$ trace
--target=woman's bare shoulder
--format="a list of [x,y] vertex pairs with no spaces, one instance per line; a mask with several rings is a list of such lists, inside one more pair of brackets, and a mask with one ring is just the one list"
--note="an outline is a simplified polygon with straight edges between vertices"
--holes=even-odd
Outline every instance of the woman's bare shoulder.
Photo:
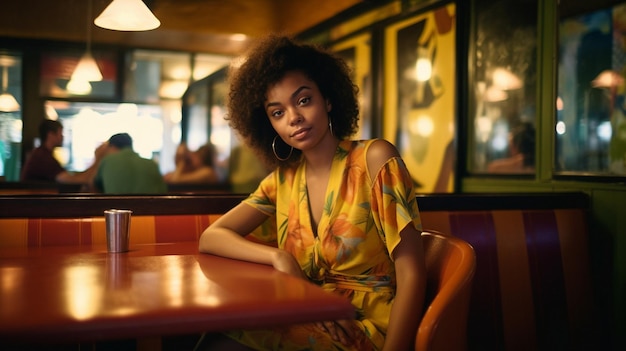
[[400,157],[399,153],[396,147],[388,141],[384,139],[374,139],[369,145],[366,152],[366,158],[368,167],[368,171],[371,177],[375,176],[380,168],[392,158]]

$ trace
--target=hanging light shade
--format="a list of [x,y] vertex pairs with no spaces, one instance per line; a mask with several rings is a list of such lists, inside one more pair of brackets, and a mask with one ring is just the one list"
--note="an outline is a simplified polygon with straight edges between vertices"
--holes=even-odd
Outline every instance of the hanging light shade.
[[113,0],[105,9],[94,21],[96,25],[102,28],[121,31],[145,31],[154,29],[160,26],[160,21],[154,15],[142,0]]
[[92,89],[92,87],[89,81],[80,79],[81,78],[72,78],[67,84],[66,88],[69,93],[76,95],[87,95],[91,93]]
[[87,34],[86,46],[86,50],[74,70],[71,76],[71,81],[89,82],[90,81],[102,81],[103,77],[97,64],[91,52],[91,0],[88,0],[87,21],[86,36]]
[[73,73],[72,72],[71,80],[87,81],[102,81],[103,77],[97,65],[97,64],[90,51],[86,51],[78,63]]
[[592,87],[597,88],[614,88],[619,86],[624,83],[624,77],[618,72],[611,70],[603,70],[591,83]]
[[0,96],[0,111],[3,112],[15,112],[20,110],[20,106],[16,99],[15,100],[14,96],[9,93],[2,93]]

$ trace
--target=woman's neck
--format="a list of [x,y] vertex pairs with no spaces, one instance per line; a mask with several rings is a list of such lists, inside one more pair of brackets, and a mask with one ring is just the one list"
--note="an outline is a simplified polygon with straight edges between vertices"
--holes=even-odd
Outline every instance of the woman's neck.
[[315,148],[302,152],[307,166],[307,171],[315,173],[328,170],[330,167],[340,141],[335,137],[329,134],[328,137],[324,138]]

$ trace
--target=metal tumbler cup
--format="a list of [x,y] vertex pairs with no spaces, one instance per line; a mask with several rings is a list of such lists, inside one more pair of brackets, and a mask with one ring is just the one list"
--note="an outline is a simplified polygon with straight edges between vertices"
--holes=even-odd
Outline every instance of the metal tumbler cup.
[[109,209],[104,211],[105,218],[107,246],[108,252],[114,253],[125,252],[129,250],[129,241],[130,225],[132,210]]

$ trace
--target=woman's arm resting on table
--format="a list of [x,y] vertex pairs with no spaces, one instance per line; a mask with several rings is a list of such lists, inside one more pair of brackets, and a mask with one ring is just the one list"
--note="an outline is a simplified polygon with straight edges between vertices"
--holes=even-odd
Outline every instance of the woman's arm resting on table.
[[396,294],[392,308],[388,329],[383,350],[408,350],[413,349],[417,330],[421,319],[426,287],[426,273],[423,247],[420,233],[409,223],[401,232],[401,240],[392,253],[395,263],[397,283]]
[[199,251],[205,253],[252,262],[270,265],[280,271],[300,277],[304,277],[300,267],[293,256],[284,250],[253,242],[243,238],[264,222],[269,216],[242,202],[222,216],[202,233],[199,242]]

